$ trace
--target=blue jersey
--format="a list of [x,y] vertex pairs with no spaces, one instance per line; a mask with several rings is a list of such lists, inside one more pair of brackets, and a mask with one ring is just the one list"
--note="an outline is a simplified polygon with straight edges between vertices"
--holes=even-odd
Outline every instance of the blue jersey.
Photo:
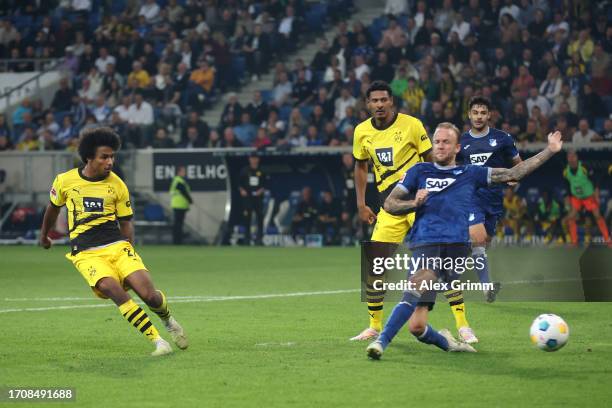
[[[495,168],[508,168],[512,167],[512,159],[519,154],[511,135],[503,131],[489,127],[488,133],[480,136],[474,136],[469,132],[465,132],[460,139],[461,149],[456,158],[458,163],[469,164],[480,166],[485,166]],[[495,184],[490,186],[478,189],[475,196],[475,205],[502,211],[503,207],[503,184]]]
[[420,189],[428,189],[428,197],[424,204],[416,209],[416,217],[415,222],[410,231],[409,239],[411,248],[424,245],[444,243],[469,243],[468,220],[474,194],[477,188],[488,186],[490,179],[490,168],[483,166],[464,165],[443,167],[433,163],[417,163],[407,171],[398,186],[410,193],[415,193]]

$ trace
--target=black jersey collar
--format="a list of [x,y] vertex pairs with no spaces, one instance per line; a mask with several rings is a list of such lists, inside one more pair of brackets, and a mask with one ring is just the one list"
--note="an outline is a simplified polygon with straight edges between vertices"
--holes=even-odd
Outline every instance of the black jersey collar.
[[392,126],[395,122],[396,121],[398,116],[398,112],[395,112],[393,117],[392,119],[387,126],[382,127],[378,127],[374,118],[373,116],[371,119],[371,123],[374,128],[378,130],[385,130]]
[[106,176],[94,177],[96,178],[89,177],[84,175],[82,171],[83,169],[83,167],[79,167],[78,169],[78,173],[81,178],[87,181],[92,182],[97,182],[106,179]]

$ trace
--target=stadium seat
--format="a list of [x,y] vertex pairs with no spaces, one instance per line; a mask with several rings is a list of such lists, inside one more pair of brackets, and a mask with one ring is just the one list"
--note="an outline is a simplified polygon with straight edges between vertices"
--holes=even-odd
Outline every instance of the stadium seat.
[[305,119],[308,120],[308,118],[310,118],[311,113],[312,115],[313,107],[310,105],[304,105],[306,106],[302,106],[299,108],[301,116]]
[[126,5],[124,1],[112,1],[111,4],[111,13],[114,15],[118,15],[122,13],[125,9]]
[[267,103],[270,103],[272,100],[272,91],[270,90],[261,90],[261,92],[262,100]]
[[279,118],[284,121],[287,122],[289,119],[293,107],[289,105],[284,105],[280,107],[279,114]]
[[310,9],[307,13],[306,11],[305,20],[308,31],[314,32],[318,32],[322,31],[322,27],[323,27],[322,23],[319,19],[319,16],[311,10]]
[[158,204],[146,204],[143,210],[143,214],[146,221],[165,221],[165,217],[163,207]]
[[321,32],[323,29],[327,14],[327,5],[323,3],[316,3],[306,12],[305,19],[308,30],[312,32]]
[[29,15],[15,15],[13,18],[13,23],[18,30],[23,30],[33,25],[33,17]]

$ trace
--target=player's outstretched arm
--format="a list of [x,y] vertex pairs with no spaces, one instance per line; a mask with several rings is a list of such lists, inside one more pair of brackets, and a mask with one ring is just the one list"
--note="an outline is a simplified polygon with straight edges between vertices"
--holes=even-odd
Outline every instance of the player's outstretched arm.
[[48,233],[55,224],[60,211],[60,207],[57,207],[49,203],[45,211],[42,224],[41,229],[39,240],[40,245],[45,249],[49,249],[51,245],[51,241],[48,237]]
[[498,168],[491,168],[491,183],[502,183],[514,181],[518,181],[538,168],[555,154],[561,150],[562,146],[561,133],[557,131],[548,135],[548,146],[543,150],[541,152],[530,158],[521,162],[510,169]]
[[423,204],[426,200],[428,192],[424,189],[418,190],[414,199],[410,200],[407,199],[410,194],[402,187],[396,186],[392,191],[385,201],[384,206],[385,211],[393,215],[402,215],[416,210],[416,208]]

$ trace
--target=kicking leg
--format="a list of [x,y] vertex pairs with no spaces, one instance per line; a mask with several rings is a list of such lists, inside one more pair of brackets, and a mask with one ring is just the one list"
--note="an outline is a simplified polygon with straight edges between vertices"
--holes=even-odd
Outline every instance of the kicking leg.
[[133,301],[128,294],[115,279],[106,277],[99,280],[96,284],[96,289],[109,298],[117,305],[121,313],[126,320],[136,328],[148,339],[156,345],[156,350],[151,354],[157,356],[171,353],[172,350],[169,344],[161,338],[157,329],[152,323],[144,310]]
[[177,346],[181,349],[186,349],[188,346],[188,341],[182,328],[170,313],[165,296],[162,291],[155,289],[149,273],[145,270],[139,270],[132,273],[126,277],[125,281],[149,307],[151,311],[158,315]]
[[[415,309],[415,307],[421,299],[423,291],[415,290],[416,291],[405,292],[401,302],[396,305],[391,314],[381,334],[376,341],[370,344],[366,350],[369,357],[373,359],[380,359],[385,349],[401,329],[411,317]],[[428,270],[421,270],[411,276],[410,280],[414,285],[415,289],[421,287],[421,283],[424,281],[432,282],[436,280],[435,272]]]
[[449,331],[444,329],[439,332],[432,328],[427,322],[428,320],[429,306],[417,306],[409,321],[409,328],[412,334],[421,342],[434,345],[439,348],[445,351],[468,352],[477,352],[474,348],[467,343],[459,342],[455,339]]

